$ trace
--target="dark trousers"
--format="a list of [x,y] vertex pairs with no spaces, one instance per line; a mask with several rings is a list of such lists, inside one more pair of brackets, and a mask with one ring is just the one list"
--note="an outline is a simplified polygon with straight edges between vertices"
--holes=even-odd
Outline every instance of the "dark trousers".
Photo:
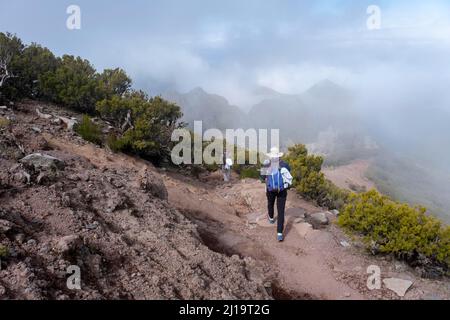
[[278,233],[282,233],[284,229],[285,212],[285,208],[287,197],[287,190],[284,190],[280,192],[271,192],[267,191],[266,196],[267,194],[268,204],[268,211],[269,217],[273,219],[274,217],[274,210],[275,200],[277,204],[278,217],[277,220],[277,231]]

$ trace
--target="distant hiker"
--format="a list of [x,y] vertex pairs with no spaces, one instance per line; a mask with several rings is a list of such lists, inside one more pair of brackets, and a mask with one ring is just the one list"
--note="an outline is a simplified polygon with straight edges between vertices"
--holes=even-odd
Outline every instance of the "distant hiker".
[[262,169],[265,171],[266,193],[268,202],[268,209],[269,221],[271,224],[275,224],[274,213],[274,206],[276,200],[278,213],[277,222],[277,240],[281,242],[284,238],[283,234],[284,228],[285,208],[287,197],[287,190],[292,186],[292,177],[289,165],[281,159],[283,153],[279,152],[278,148],[271,148],[271,152],[267,154],[270,160],[265,162]]
[[231,179],[231,171],[233,163],[232,159],[227,156],[225,156],[224,159],[224,163],[222,167],[222,169],[224,180],[225,182],[229,182]]

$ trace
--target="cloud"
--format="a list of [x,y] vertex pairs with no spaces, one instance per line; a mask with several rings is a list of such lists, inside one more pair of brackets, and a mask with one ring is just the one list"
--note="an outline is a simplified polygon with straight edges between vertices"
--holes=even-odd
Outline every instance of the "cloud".
[[135,80],[135,85],[156,93],[171,86],[183,92],[200,85],[209,91],[224,95],[234,104],[245,106],[254,102],[251,92],[255,85],[265,85],[283,92],[298,93],[325,77],[359,91],[376,96],[391,95],[397,92],[398,96],[421,90],[426,94],[424,87],[432,87],[437,91],[443,90],[442,98],[447,96],[442,84],[449,80],[450,68],[450,5],[445,1],[377,1],[382,13],[382,30],[370,31],[366,28],[367,8],[373,1],[365,0],[356,2],[343,0],[295,1],[256,0],[219,2],[195,0],[187,1],[148,1],[136,0],[118,4],[103,0],[95,1],[79,0],[83,19],[81,32],[70,32],[64,28],[66,15],[65,10],[70,1],[37,0],[31,5],[25,0],[8,1],[0,0],[0,5],[9,9],[0,12],[0,29],[16,32],[28,42],[35,41],[44,44],[59,54],[66,53],[78,54],[89,59],[99,68],[118,66],[125,68]]

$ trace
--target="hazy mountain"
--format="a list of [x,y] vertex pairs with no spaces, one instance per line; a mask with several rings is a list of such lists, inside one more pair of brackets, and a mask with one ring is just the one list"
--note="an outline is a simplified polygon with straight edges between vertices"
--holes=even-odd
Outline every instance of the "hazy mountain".
[[179,105],[181,108],[184,115],[182,120],[187,123],[192,129],[194,121],[200,120],[203,121],[203,129],[216,128],[220,129],[235,128],[240,128],[246,126],[246,113],[236,106],[230,105],[228,101],[223,97],[215,94],[208,93],[201,88],[198,87],[186,93],[179,93],[175,91],[165,92],[162,97]]
[[[254,105],[247,113],[241,109],[232,105],[222,96],[208,93],[201,88],[196,88],[184,94],[173,91],[164,93],[163,97],[178,104],[182,109],[184,116],[182,120],[188,123],[191,129],[195,120],[202,120],[204,129],[211,128],[226,129],[233,128],[280,129],[281,145],[285,147],[291,144],[300,142],[309,144],[315,152],[322,153],[334,161],[356,157],[364,154],[363,150],[367,144],[367,138],[362,128],[355,125],[361,122],[354,106],[351,93],[329,80],[325,80],[318,83],[302,94],[284,94],[267,87],[259,86],[255,87],[251,94],[261,101]],[[333,141],[324,138],[330,130],[333,134]],[[339,151],[333,146],[339,141]]]
[[[351,92],[327,79],[318,83],[303,93],[294,95],[284,94],[266,87],[256,87],[251,93],[260,100],[247,113],[239,108],[230,104],[224,97],[206,92],[199,87],[187,93],[169,92],[162,96],[180,105],[184,113],[183,120],[192,126],[194,120],[203,120],[204,128],[253,128],[280,129],[281,145],[286,147],[294,143],[305,143],[311,152],[323,154],[328,164],[342,164],[359,158],[372,158],[372,163],[369,174],[379,189],[397,199],[413,203],[423,203],[435,213],[449,221],[445,213],[450,204],[447,195],[450,189],[450,175],[447,164],[450,159],[450,153],[447,149],[450,144],[450,114],[431,105],[424,109],[422,101],[404,107],[388,108],[381,106],[371,109],[366,106],[357,104]],[[436,157],[436,150],[444,150],[439,152],[440,156]]]
[[323,132],[333,131],[341,141],[344,145],[346,141],[342,141],[352,135],[352,140],[360,136],[362,141],[364,138],[362,127],[356,127],[355,123],[359,123],[359,116],[352,99],[351,93],[329,80],[325,80],[318,83],[302,94],[292,95],[277,93],[255,105],[249,112],[249,121],[252,126],[258,128],[279,128],[284,145],[288,145],[295,142],[312,143],[316,143]]

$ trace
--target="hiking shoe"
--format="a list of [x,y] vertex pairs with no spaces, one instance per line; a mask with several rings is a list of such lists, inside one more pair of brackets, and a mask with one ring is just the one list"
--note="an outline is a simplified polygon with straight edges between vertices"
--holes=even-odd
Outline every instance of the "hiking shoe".
[[277,239],[280,243],[281,242],[284,240],[283,234],[279,233],[277,235]]
[[275,224],[275,219],[274,218],[270,218],[269,216],[269,223],[271,224]]

